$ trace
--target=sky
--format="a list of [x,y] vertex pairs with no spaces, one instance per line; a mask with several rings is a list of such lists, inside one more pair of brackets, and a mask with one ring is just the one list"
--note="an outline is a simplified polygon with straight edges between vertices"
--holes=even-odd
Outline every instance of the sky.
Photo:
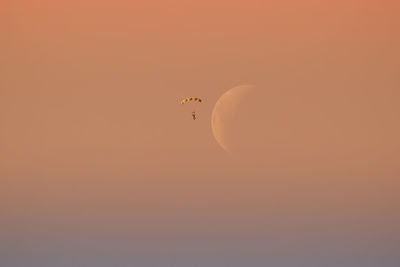
[[[284,1],[143,1],[84,1],[6,0],[0,12],[0,238],[0,265],[6,267],[135,266],[292,267],[398,267],[400,262],[400,181],[400,104],[400,3],[394,0]],[[242,85],[254,85],[254,90],[243,98],[233,121],[224,127],[233,152],[228,153],[220,147],[211,130],[211,115],[216,102],[227,90]],[[204,100],[196,109],[198,120],[192,121],[190,106],[179,105],[180,99],[194,96]]]

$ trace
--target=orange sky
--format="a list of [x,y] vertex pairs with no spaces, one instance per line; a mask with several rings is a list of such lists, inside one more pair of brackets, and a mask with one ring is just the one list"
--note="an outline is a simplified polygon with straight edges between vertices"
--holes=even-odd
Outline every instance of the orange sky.
[[[198,1],[40,1],[6,1],[0,11],[0,224],[0,266],[215,266],[375,266],[394,267],[400,261],[396,244],[399,240],[398,187],[400,148],[399,133],[400,67],[400,5],[398,1]],[[230,137],[236,140],[239,153],[232,157],[219,148],[211,132],[210,117],[215,102],[228,89],[241,84],[255,84],[258,91],[242,105],[240,115]],[[187,96],[197,96],[204,100],[198,112],[198,120],[193,122],[189,111],[178,104],[180,99]]]

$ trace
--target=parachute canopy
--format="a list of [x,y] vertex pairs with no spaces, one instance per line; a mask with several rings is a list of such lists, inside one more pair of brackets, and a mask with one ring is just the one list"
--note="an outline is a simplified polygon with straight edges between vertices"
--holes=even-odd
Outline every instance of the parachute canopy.
[[192,98],[187,98],[182,100],[181,103],[181,104],[185,104],[186,102],[193,101],[197,102],[201,102],[203,101],[199,98],[191,97]]

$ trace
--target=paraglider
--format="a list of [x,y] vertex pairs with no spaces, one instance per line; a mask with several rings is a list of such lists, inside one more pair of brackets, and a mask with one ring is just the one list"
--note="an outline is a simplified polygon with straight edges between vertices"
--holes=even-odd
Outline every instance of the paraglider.
[[[184,104],[188,102],[193,102],[193,104],[201,103],[203,101],[199,98],[195,97],[189,97],[191,98],[186,98],[181,101],[181,104]],[[196,118],[196,113],[194,109],[195,105],[193,105],[192,118],[194,120],[196,120],[197,116]]]

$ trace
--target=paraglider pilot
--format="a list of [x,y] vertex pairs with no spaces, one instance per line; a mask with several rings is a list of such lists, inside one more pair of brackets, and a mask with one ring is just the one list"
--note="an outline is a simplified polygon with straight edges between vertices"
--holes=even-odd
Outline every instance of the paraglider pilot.
[[[181,104],[184,104],[188,102],[196,102],[200,103],[203,101],[199,98],[195,97],[191,97],[189,98],[183,99],[181,102]],[[192,113],[192,116],[193,120],[196,120],[196,114],[194,110]]]

